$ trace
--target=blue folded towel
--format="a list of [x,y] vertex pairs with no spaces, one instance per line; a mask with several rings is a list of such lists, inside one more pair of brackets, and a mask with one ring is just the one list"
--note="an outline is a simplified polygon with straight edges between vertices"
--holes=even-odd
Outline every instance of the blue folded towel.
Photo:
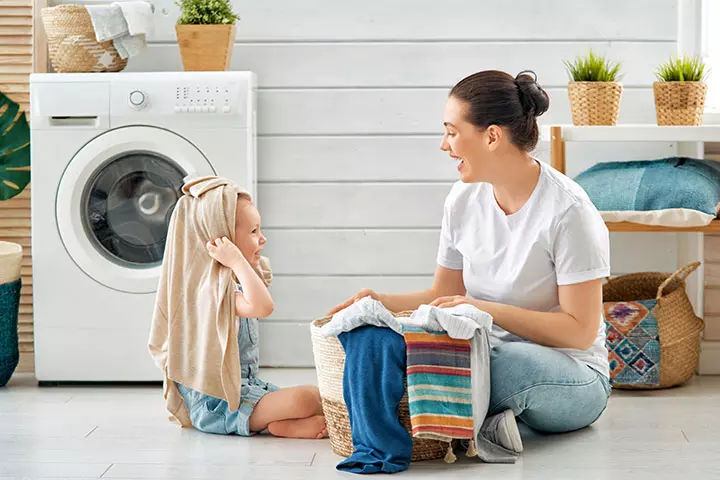
[[398,406],[405,392],[404,381],[406,366],[405,342],[402,336],[388,328],[365,326],[338,335],[345,352],[345,366],[343,382],[343,395],[349,414],[354,452],[350,457],[337,465],[338,470],[361,474],[384,473],[395,473],[407,470],[412,454],[412,438],[399,421]]

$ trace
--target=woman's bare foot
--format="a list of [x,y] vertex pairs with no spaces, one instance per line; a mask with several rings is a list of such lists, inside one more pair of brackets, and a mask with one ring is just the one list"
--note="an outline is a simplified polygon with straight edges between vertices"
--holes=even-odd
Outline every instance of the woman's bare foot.
[[268,425],[268,431],[275,436],[288,438],[309,439],[320,439],[328,437],[327,431],[325,417],[321,415],[317,415],[302,419],[298,419],[284,420],[273,422]]

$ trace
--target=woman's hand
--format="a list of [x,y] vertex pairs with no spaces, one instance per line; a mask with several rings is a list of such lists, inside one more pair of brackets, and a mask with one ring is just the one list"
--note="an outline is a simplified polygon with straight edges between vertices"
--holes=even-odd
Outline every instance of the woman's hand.
[[466,296],[455,295],[453,296],[449,296],[439,297],[429,304],[439,308],[451,308],[461,304],[468,304],[473,305],[478,308],[480,308],[479,301]]
[[223,237],[207,243],[207,248],[208,252],[212,258],[226,267],[233,268],[239,264],[239,262],[246,261],[242,254],[235,244],[225,237]]
[[379,295],[371,289],[362,289],[355,295],[349,299],[345,302],[334,307],[331,311],[327,313],[327,316],[332,315],[350,306],[359,300],[365,297],[370,297],[374,299],[379,301],[380,299]]

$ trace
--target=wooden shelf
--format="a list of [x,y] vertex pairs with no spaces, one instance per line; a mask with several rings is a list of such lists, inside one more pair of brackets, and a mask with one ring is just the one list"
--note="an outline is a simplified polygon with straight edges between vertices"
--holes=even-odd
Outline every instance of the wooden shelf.
[[543,140],[552,140],[552,128],[559,127],[562,131],[560,140],[567,142],[720,142],[720,125],[682,126],[659,126],[651,124],[630,124],[626,125],[606,126],[585,126],[563,125],[547,126],[542,129]]
[[[551,165],[562,173],[566,173],[566,142],[673,142],[689,144],[700,142],[720,142],[720,125],[684,126],[660,126],[652,124],[630,124],[611,126],[590,126],[558,125],[543,127],[542,132],[543,139],[550,141]],[[720,233],[720,219],[704,227],[665,227],[646,225],[627,222],[605,222],[610,232],[679,232]]]
[[678,228],[674,227],[664,227],[639,224],[627,222],[605,222],[610,232],[687,232],[710,233],[720,233],[720,220],[715,220],[707,226],[703,227],[682,227]]

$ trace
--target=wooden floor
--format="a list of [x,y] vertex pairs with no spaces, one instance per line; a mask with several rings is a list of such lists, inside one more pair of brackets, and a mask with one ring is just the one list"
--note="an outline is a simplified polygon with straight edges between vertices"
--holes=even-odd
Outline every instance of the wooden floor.
[[[353,478],[334,469],[340,458],[332,454],[328,441],[293,441],[260,436],[248,439],[205,435],[193,430],[182,430],[166,421],[160,387],[154,386],[67,386],[38,388],[31,378],[19,376],[0,392],[0,479],[83,478],[134,479],[257,479],[261,480]],[[699,377],[683,388],[651,393],[614,392],[608,409],[599,422],[583,431],[553,436],[537,436],[523,430],[526,451],[516,465],[488,465],[463,458],[452,466],[437,462],[414,463],[403,478],[470,478],[479,480],[548,479],[611,480],[720,479],[720,377]],[[262,372],[265,379],[284,385],[314,382],[313,371],[271,370]]]

